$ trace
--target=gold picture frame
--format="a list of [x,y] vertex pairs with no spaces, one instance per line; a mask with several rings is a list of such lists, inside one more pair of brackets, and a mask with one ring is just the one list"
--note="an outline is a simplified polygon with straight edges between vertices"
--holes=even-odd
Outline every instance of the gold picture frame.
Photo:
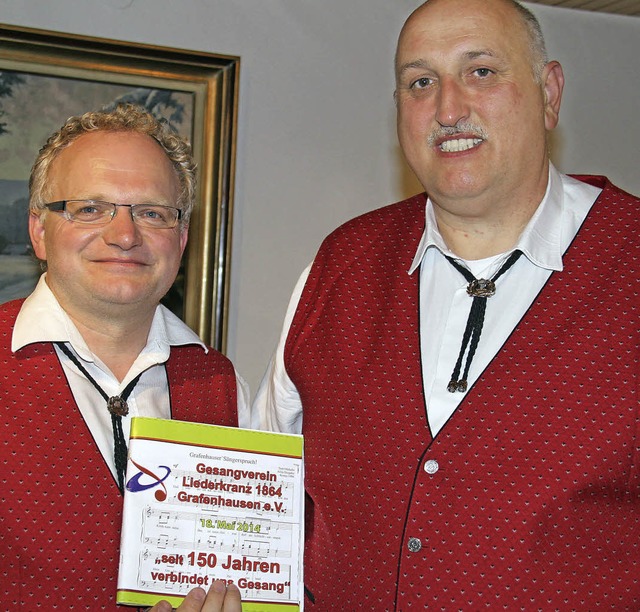
[[70,116],[123,100],[141,103],[166,119],[191,141],[198,168],[197,203],[191,220],[189,240],[181,272],[168,305],[208,344],[221,351],[226,350],[232,220],[236,148],[238,94],[240,61],[238,57],[88,37],[0,24],[0,179],[4,196],[0,201],[0,228],[9,225],[8,236],[0,236],[0,257],[5,256],[0,280],[0,302],[15,296],[9,292],[25,286],[14,269],[24,245],[21,239],[12,243],[24,219],[16,212],[24,207],[23,183],[28,180],[30,166],[45,138]]

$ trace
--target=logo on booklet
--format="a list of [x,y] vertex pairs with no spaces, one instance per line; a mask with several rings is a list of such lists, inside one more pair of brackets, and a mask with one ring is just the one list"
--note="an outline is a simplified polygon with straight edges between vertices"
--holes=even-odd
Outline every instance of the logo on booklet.
[[[165,476],[160,477],[145,467],[137,463],[131,459],[131,461],[140,471],[129,479],[125,489],[133,493],[145,491],[157,487],[162,487],[155,491],[155,498],[159,501],[164,501],[167,497],[167,488],[163,483],[171,473],[171,469],[167,466],[158,466],[158,468],[166,470]],[[148,482],[148,480],[145,476],[151,478],[153,482]],[[144,479],[144,483],[140,481]]]

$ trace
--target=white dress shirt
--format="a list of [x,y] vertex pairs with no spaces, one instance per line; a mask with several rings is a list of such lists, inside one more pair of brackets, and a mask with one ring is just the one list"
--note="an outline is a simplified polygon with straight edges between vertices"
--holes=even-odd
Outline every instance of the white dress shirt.
[[[24,302],[16,320],[12,336],[12,353],[34,342],[65,342],[83,366],[109,397],[120,395],[129,382],[139,374],[143,373],[127,400],[129,414],[122,418],[124,435],[128,444],[131,417],[142,416],[170,419],[171,415],[167,375],[164,364],[168,360],[171,346],[198,344],[205,353],[209,350],[194,332],[176,316],[160,304],[156,309],[146,345],[123,380],[119,382],[109,369],[89,348],[78,330],[56,299],[46,283],[46,273],[41,276],[35,290]],[[56,345],[55,350],[60,360],[76,403],[101,453],[115,478],[116,474],[114,459],[114,439],[111,418],[102,395],[69,358]],[[238,413],[246,414],[249,397],[247,385],[236,372]]]
[[[449,250],[438,230],[432,203],[428,198],[426,205],[426,226],[408,274],[412,274],[419,268],[420,333],[423,379],[429,424],[434,436],[439,432],[529,308],[553,271],[562,271],[562,256],[572,241],[601,190],[561,174],[551,165],[546,194],[511,251],[485,259],[469,261],[461,259]],[[284,347],[291,323],[310,270],[310,265],[304,271],[295,287],[286,315],[281,338],[256,395],[251,414],[251,424],[253,428],[301,434],[303,413],[300,397],[284,366]],[[459,352],[472,301],[466,290],[468,283],[462,275],[443,255],[451,256],[467,267],[476,278],[490,279],[515,249],[524,253],[510,269],[496,281],[496,294],[488,299],[482,334],[469,372],[467,392],[450,393],[447,389]]]

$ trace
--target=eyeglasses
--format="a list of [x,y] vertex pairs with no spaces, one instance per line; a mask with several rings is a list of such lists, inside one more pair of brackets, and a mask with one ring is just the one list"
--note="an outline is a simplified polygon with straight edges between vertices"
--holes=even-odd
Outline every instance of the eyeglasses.
[[139,226],[156,229],[167,229],[175,227],[182,216],[182,210],[174,207],[152,204],[118,204],[96,200],[63,200],[45,204],[44,207],[53,212],[60,212],[67,220],[77,223],[98,226],[108,224],[116,215],[118,207],[129,207],[133,221]]

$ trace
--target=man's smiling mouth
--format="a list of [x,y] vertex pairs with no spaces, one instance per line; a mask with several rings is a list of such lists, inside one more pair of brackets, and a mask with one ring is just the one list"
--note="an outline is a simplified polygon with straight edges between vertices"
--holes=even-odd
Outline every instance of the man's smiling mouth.
[[444,140],[439,146],[440,150],[444,152],[459,152],[468,150],[478,145],[484,141],[480,138],[459,138],[461,139]]

